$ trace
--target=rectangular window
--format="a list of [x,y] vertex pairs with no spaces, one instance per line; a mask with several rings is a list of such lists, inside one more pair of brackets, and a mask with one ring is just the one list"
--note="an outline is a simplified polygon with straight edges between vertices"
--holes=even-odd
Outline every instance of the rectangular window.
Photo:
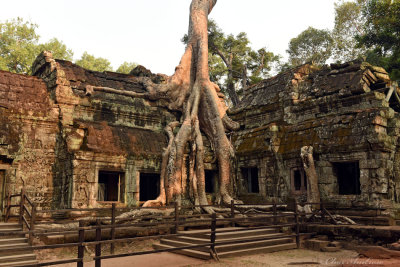
[[160,174],[150,173],[140,173],[140,189],[139,200],[142,201],[154,200],[155,199],[159,196],[160,192]]
[[242,168],[242,174],[245,185],[245,186],[247,189],[248,193],[259,193],[258,171],[258,168]]
[[125,176],[123,172],[107,171],[99,171],[98,178],[98,192],[97,199],[98,201],[117,202],[124,202],[124,196],[125,180],[124,178]]
[[337,178],[339,189],[339,195],[360,195],[361,191],[360,190],[360,175],[359,162],[332,162],[333,171]]

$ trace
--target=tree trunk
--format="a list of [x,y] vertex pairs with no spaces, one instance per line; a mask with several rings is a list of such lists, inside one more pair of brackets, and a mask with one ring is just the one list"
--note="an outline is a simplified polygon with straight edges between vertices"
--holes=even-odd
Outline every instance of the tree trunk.
[[[161,177],[166,191],[161,193],[157,200],[146,202],[145,206],[155,205],[157,203],[170,203],[175,201],[180,202],[182,191],[182,172],[184,165],[184,151],[188,143],[191,150],[189,154],[189,169],[190,190],[193,202],[202,205],[208,205],[205,192],[204,155],[204,148],[202,136],[202,132],[209,138],[217,158],[219,170],[219,192],[223,202],[228,203],[232,200],[230,189],[231,180],[230,173],[230,158],[234,155],[232,146],[225,134],[225,130],[237,129],[239,125],[228,118],[226,114],[227,109],[221,92],[218,86],[210,81],[208,63],[208,34],[207,29],[208,15],[218,0],[192,0],[190,11],[190,19],[188,35],[189,39],[185,52],[175,72],[165,84],[154,84],[147,78],[142,78],[151,99],[167,96],[170,101],[168,107],[173,110],[180,110],[182,114],[179,131],[174,137],[173,133],[174,123],[166,128],[169,138],[169,144],[163,155]],[[208,212],[213,212],[208,208],[203,208]]]
[[[305,146],[301,148],[301,156],[303,163],[304,168],[307,178],[307,201],[310,202],[319,203],[320,201],[320,194],[318,184],[318,178],[315,167],[313,156],[313,147],[311,146]],[[312,205],[315,207],[319,207],[319,205]]]

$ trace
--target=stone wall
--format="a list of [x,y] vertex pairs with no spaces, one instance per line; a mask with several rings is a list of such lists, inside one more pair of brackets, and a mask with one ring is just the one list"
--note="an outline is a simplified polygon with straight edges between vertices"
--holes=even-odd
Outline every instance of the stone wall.
[[[161,153],[167,141],[163,128],[178,116],[168,111],[155,101],[128,96],[125,92],[145,92],[142,86],[133,76],[108,72],[102,73],[85,70],[67,61],[54,60],[49,52],[43,52],[36,60],[33,66],[33,76],[18,75],[7,72],[0,72],[0,159],[4,159],[10,167],[6,171],[6,192],[19,192],[24,185],[27,191],[41,207],[70,208],[107,206],[111,204],[97,202],[99,171],[112,171],[124,173],[123,189],[125,193],[118,205],[124,206],[137,205],[139,198],[139,172],[160,173]],[[93,90],[97,88],[115,89],[111,92]],[[5,170],[3,162],[0,167]]]
[[[293,174],[296,169],[303,170],[299,150],[304,146],[313,146],[321,196],[325,201],[335,201],[344,205],[377,205],[390,204],[394,199],[398,202],[399,172],[394,161],[398,160],[398,148],[399,115],[395,110],[397,106],[394,96],[390,103],[384,100],[390,84],[389,77],[383,69],[360,62],[352,62],[340,65],[334,65],[320,69],[307,65],[288,71],[252,87],[247,90],[239,107],[231,112],[232,118],[240,122],[242,130],[235,134],[234,142],[237,152],[239,182],[241,179],[240,168],[255,166],[259,167],[259,184],[261,194],[270,199],[275,198],[282,200],[293,197],[305,198],[305,195],[295,191],[293,187]],[[344,162],[355,162],[359,167],[360,194],[340,195],[336,166]],[[240,193],[245,194],[243,186]]]

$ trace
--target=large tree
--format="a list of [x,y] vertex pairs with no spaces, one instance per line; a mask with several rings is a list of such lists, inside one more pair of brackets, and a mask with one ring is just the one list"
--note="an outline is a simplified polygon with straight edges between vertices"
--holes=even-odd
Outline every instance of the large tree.
[[303,64],[307,62],[311,62],[317,65],[322,65],[329,59],[332,54],[333,40],[331,36],[330,31],[326,30],[322,30],[309,27],[297,36],[290,41],[288,50],[286,51],[289,55],[289,62],[291,66],[295,66]]
[[[232,146],[224,131],[238,128],[238,124],[230,120],[226,113],[227,108],[225,104],[219,87],[214,83],[210,81],[208,61],[208,36],[207,27],[208,15],[218,0],[192,0],[190,8],[190,17],[187,46],[179,64],[174,73],[164,84],[155,84],[148,78],[140,78],[149,92],[145,94],[153,99],[163,98],[169,101],[168,107],[172,110],[177,110],[181,112],[181,121],[169,124],[166,128],[169,138],[169,143],[163,154],[161,172],[160,195],[156,200],[145,203],[145,205],[162,204],[181,201],[183,172],[185,164],[185,147],[190,147],[188,169],[191,197],[195,204],[206,205],[208,204],[205,192],[204,147],[202,133],[206,135],[210,141],[217,160],[219,171],[219,194],[222,202],[228,203],[232,200],[230,188],[231,182],[230,158],[234,155]],[[213,211],[205,207],[203,207],[208,213]],[[178,127],[177,131],[173,130]]]
[[[249,85],[256,83],[260,81],[268,76],[274,62],[278,61],[279,57],[268,51],[264,48],[257,50],[252,49],[246,33],[242,32],[236,35],[231,34],[227,35],[218,26],[215,21],[210,19],[208,22],[208,35],[209,57],[209,61],[210,79],[221,87],[222,91],[228,95],[228,102],[234,106],[239,103],[239,94]],[[183,41],[186,45],[188,40],[188,35],[184,35]]]
[[365,18],[366,22],[364,26],[364,33],[357,37],[360,45],[364,45],[371,49],[367,56],[367,60],[374,64],[380,65],[387,69],[390,74],[392,79],[400,79],[400,0],[368,0],[363,10],[363,15]]
[[30,22],[26,22],[21,17],[16,19],[8,20],[0,24],[0,69],[6,70],[17,73],[29,73],[32,64],[37,55],[37,45],[39,37],[36,33],[37,25]]
[[55,57],[59,59],[72,60],[73,53],[62,42],[55,38],[52,39],[46,43],[40,44],[39,41],[39,36],[36,32],[38,26],[33,23],[25,21],[21,18],[15,18],[17,19],[8,20],[4,22],[0,22],[0,69],[18,73],[30,74],[32,63],[40,52],[46,50],[51,51]]
[[366,49],[364,45],[359,46],[356,40],[356,36],[364,34],[364,29],[365,19],[362,13],[362,10],[366,3],[366,0],[357,0],[355,1],[340,1],[335,4],[335,21],[334,28],[332,32],[332,37],[334,41],[333,58],[338,62],[345,62],[364,57],[366,53]]

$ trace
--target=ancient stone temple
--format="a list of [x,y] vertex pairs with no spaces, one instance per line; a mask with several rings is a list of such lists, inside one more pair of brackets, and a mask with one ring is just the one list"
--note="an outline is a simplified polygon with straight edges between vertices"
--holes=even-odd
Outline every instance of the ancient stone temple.
[[[130,75],[107,72],[102,73],[86,70],[70,62],[52,59],[51,53],[45,52],[38,56],[33,66],[32,77],[0,71],[0,198],[4,199],[5,194],[17,192],[24,188],[42,208],[66,208],[103,207],[115,202],[122,206],[134,206],[157,197],[159,193],[159,178],[162,150],[168,144],[164,129],[169,122],[179,119],[179,115],[164,108],[161,99],[155,101],[139,95],[145,91],[136,76],[145,75],[160,83],[165,77],[142,70]],[[400,130],[400,118],[397,112],[400,108],[395,91],[389,101],[385,100],[391,82],[383,69],[359,61],[318,69],[309,65],[304,65],[257,84],[247,90],[238,108],[231,111],[231,117],[241,124],[241,130],[229,134],[237,153],[234,172],[237,179],[232,187],[239,198],[275,199],[285,201],[294,197],[303,198],[307,192],[307,182],[300,156],[300,148],[312,145],[322,199],[334,201],[344,205],[367,205],[390,204],[400,201],[400,160],[397,136]],[[217,168],[206,138],[206,190],[212,201],[217,188]]]
[[[33,67],[33,76],[19,75],[6,72],[0,72],[1,109],[0,146],[1,168],[4,174],[3,183],[6,192],[18,192],[23,186],[42,206],[65,207],[94,207],[111,202],[118,202],[124,205],[135,205],[140,200],[148,200],[157,196],[162,148],[166,146],[166,138],[162,130],[170,120],[176,120],[173,114],[159,107],[154,102],[129,96],[129,92],[142,92],[143,89],[132,76],[114,73],[101,73],[85,70],[69,62],[54,60],[48,52],[38,57]],[[139,177],[143,179],[139,185]]]
[[314,150],[314,159],[318,176],[321,199],[347,206],[355,205],[362,206],[382,205],[400,201],[400,154],[398,139],[400,127],[399,104],[397,90],[388,103],[386,99],[391,82],[385,70],[363,62],[352,62],[344,64],[327,66],[321,69],[308,65],[301,66],[266,80],[248,89],[245,94],[239,107],[231,112],[231,117],[241,123],[241,130],[234,135],[233,139],[237,155],[237,172],[241,194],[258,193],[268,198],[276,198],[283,200],[294,197],[305,198],[307,191],[307,181],[300,155],[300,151],[303,146],[312,146]]

